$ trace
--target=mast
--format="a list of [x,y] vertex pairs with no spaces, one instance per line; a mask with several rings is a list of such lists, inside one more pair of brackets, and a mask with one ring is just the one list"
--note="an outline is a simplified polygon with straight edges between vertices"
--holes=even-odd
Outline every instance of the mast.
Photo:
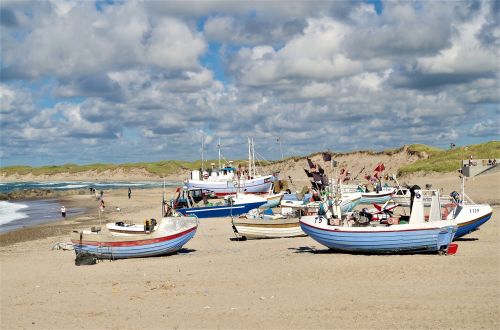
[[285,159],[284,158],[281,139],[280,137],[279,136],[277,140],[278,140],[281,153],[281,160]]
[[204,171],[205,170],[204,167],[204,135],[202,135],[201,142],[202,145],[201,150],[201,162],[202,176]]
[[251,156],[252,158],[251,149],[251,142],[250,138],[246,138],[248,139],[248,160],[249,158],[248,165],[249,169],[248,170],[249,176],[252,176],[252,163]]
[[218,147],[218,161],[219,171],[221,168],[221,149],[220,138],[219,136]]
[[252,163],[253,175],[251,176],[255,177],[256,175],[255,157],[255,154],[254,141],[252,137],[252,159],[253,165]]

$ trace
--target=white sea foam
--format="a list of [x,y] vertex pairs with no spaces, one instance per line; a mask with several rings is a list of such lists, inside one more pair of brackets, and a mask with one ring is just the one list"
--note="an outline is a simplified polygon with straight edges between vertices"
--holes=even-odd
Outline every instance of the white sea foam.
[[87,185],[77,184],[67,184],[67,185],[59,187],[55,187],[52,189],[76,189],[83,188],[87,187]]
[[29,207],[25,204],[17,203],[13,203],[6,201],[0,201],[0,225],[8,223],[16,220],[23,219],[28,217],[26,213],[20,211]]

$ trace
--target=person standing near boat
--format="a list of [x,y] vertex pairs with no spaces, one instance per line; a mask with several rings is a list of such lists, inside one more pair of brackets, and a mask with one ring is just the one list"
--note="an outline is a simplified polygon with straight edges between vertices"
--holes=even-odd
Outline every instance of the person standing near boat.
[[101,199],[100,206],[100,211],[101,213],[104,212],[105,204],[104,205],[104,201],[105,200]]
[[128,187],[128,197],[130,200],[131,196],[131,189],[132,188]]
[[64,219],[66,216],[66,209],[64,205],[61,207],[61,215]]

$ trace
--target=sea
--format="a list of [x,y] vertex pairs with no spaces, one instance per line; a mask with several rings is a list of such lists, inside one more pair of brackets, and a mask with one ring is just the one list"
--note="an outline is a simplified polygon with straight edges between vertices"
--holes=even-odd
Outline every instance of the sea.
[[[0,201],[0,233],[3,233],[52,221],[62,220],[60,210],[62,205],[55,199],[32,199],[30,200]],[[121,189],[130,187],[132,190],[137,189],[146,189],[163,187],[164,181],[135,181],[131,182],[121,181],[110,182],[70,181],[64,181],[42,182],[30,181],[32,182],[0,182],[0,193],[8,193],[27,189],[54,190],[62,191],[76,189],[86,189],[90,190],[91,187],[97,190]],[[74,216],[85,212],[85,208],[67,208],[67,217]],[[173,187],[178,186],[182,183],[169,181],[164,183],[166,187]]]

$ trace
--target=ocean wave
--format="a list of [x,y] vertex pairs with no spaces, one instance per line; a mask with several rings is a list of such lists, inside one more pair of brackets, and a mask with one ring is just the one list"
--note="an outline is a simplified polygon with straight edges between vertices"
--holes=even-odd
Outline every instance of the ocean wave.
[[0,225],[1,225],[17,220],[27,218],[28,216],[27,214],[20,211],[29,207],[27,205],[19,203],[13,203],[5,201],[0,201]]
[[68,184],[63,186],[57,187],[53,187],[53,189],[73,189],[86,188],[87,186],[88,185],[76,184]]

